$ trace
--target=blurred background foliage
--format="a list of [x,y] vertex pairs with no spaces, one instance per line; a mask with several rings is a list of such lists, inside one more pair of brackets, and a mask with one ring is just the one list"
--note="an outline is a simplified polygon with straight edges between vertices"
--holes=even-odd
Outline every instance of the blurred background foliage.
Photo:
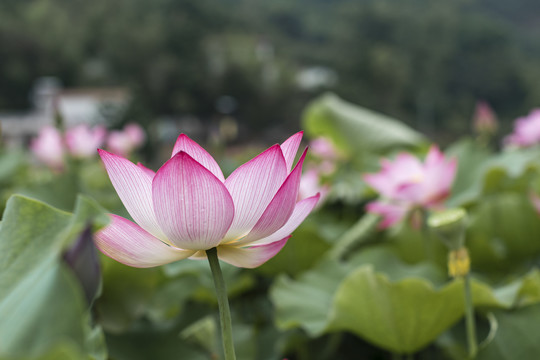
[[[109,85],[129,86],[135,97],[130,117],[146,123],[155,117],[193,115],[208,123],[220,114],[215,102],[221,95],[231,96],[239,102],[234,114],[242,125],[244,138],[262,129],[281,131],[298,128],[299,113],[308,100],[322,91],[330,89],[349,101],[400,119],[420,130],[447,140],[470,130],[469,122],[475,101],[482,98],[492,105],[501,118],[503,129],[508,129],[511,120],[531,108],[540,94],[540,72],[536,65],[540,59],[538,3],[530,0],[517,0],[510,4],[504,0],[412,1],[336,0],[268,1],[254,0],[181,0],[131,1],[1,0],[0,10],[0,111],[28,108],[31,85],[38,76],[58,76],[66,87]],[[307,89],[298,86],[296,78],[300,71],[312,67],[323,67],[336,76],[334,81]]]
[[[500,134],[508,134],[512,120],[536,106],[540,91],[539,3],[529,0],[458,0],[454,1],[328,0],[273,1],[249,0],[130,0],[84,2],[79,0],[0,0],[0,113],[30,108],[29,92],[36,77],[56,75],[66,87],[127,86],[133,97],[125,120],[145,124],[151,141],[153,122],[158,119],[200,118],[207,136],[225,114],[239,120],[241,148],[210,141],[208,148],[227,174],[261,150],[260,142],[280,142],[297,129],[305,129],[305,143],[323,135],[338,148],[331,172],[322,174],[321,183],[330,187],[324,202],[310,215],[279,254],[259,268],[247,271],[223,264],[231,303],[238,358],[248,360],[302,360],[411,358],[418,359],[464,359],[466,354],[461,283],[446,276],[446,249],[429,234],[412,227],[408,220],[384,231],[376,228],[379,217],[365,213],[364,205],[377,195],[362,181],[362,174],[379,170],[379,160],[405,150],[423,158],[432,139],[447,146],[445,155],[458,158],[458,172],[446,205],[464,207],[468,212],[467,241],[472,261],[473,288],[480,340],[488,339],[479,352],[478,359],[536,359],[540,351],[535,335],[540,331],[540,222],[529,193],[540,193],[540,148],[497,150],[500,138],[489,144],[462,135],[471,132],[471,118],[476,100],[487,100],[499,115]],[[100,226],[103,209],[129,218],[97,157],[82,160],[68,157],[63,173],[37,166],[26,150],[2,149],[0,153],[0,196],[3,213],[0,236],[0,359],[217,359],[220,353],[216,303],[207,263],[187,260],[152,269],[132,269],[101,256],[101,286],[88,304],[84,285],[63,259],[89,223]],[[165,142],[131,155],[131,160],[150,160],[154,170],[171,151]],[[426,238],[433,243],[434,258],[428,261],[422,248]],[[305,169],[320,167],[324,160],[310,154]],[[312,69],[326,81],[299,76]]]

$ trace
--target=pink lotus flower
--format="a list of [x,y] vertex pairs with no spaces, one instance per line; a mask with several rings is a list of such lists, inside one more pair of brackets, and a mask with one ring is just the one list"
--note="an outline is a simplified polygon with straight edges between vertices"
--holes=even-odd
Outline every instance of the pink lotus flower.
[[323,137],[319,137],[310,141],[310,146],[312,154],[320,158],[334,160],[338,158],[338,153],[332,142],[327,139]]
[[41,129],[37,138],[33,139],[30,145],[30,149],[39,160],[51,168],[58,171],[62,170],[64,165],[64,147],[61,134],[56,128],[50,126],[46,126]]
[[432,145],[423,164],[417,158],[407,153],[400,153],[393,162],[385,159],[382,160],[382,170],[378,173],[365,175],[364,180],[371,186],[379,192],[383,199],[369,203],[366,207],[368,211],[382,216],[383,220],[379,225],[382,229],[401,221],[410,210],[418,207],[430,209],[439,207],[448,195],[455,176],[457,163],[455,159],[447,160],[436,146]]
[[88,158],[94,156],[98,148],[103,144],[106,134],[106,129],[101,126],[97,126],[91,129],[85,124],[81,124],[77,126],[67,130],[65,137],[66,144],[71,155],[77,158]]
[[514,132],[504,139],[504,145],[511,147],[528,147],[540,143],[540,109],[533,109],[527,117],[518,118],[514,124]]
[[309,143],[312,155],[318,159],[319,163],[318,167],[320,172],[323,174],[330,174],[334,172],[336,168],[336,162],[339,158],[340,154],[331,141],[323,137],[319,137],[314,139]]
[[306,171],[301,177],[299,190],[298,197],[299,201],[313,195],[311,194],[319,193],[320,195],[319,205],[323,202],[325,198],[329,191],[329,185],[321,185],[321,177],[319,171],[315,168],[311,168]]
[[112,152],[118,155],[126,157],[143,144],[146,138],[146,136],[143,129],[137,124],[132,123],[125,126],[123,131],[112,131],[109,136],[107,142],[107,148]]
[[480,101],[476,105],[475,112],[473,118],[473,123],[475,131],[480,134],[492,134],[496,131],[497,127],[497,118],[495,114],[489,105],[486,102]]
[[126,159],[103,150],[99,152],[114,187],[135,223],[116,215],[110,215],[111,223],[96,234],[96,245],[106,255],[129,266],[140,267],[152,267],[186,258],[200,259],[206,257],[206,250],[216,247],[218,256],[224,261],[239,267],[252,268],[261,265],[279,252],[290,236],[311,211],[319,199],[319,194],[297,202],[301,171],[306,152],[305,150],[295,167],[291,170],[302,135],[301,131],[280,145],[274,145],[253,159],[239,167],[226,179],[217,163],[203,148],[183,134],[178,137],[170,159],[155,173],[141,165],[135,165]]

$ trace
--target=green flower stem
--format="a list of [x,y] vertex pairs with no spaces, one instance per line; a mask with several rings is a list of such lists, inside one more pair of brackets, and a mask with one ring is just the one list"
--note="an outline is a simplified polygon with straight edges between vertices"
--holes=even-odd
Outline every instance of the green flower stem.
[[475,359],[478,349],[476,334],[476,330],[474,314],[474,307],[472,299],[471,285],[470,280],[470,274],[466,274],[464,277],[465,308],[466,324],[468,346],[470,359]]
[[431,262],[434,262],[434,250],[431,241],[431,231],[428,225],[429,214],[427,209],[422,208],[420,209],[421,223],[421,231],[424,248],[424,254],[426,259]]
[[232,334],[231,318],[229,305],[226,288],[219,262],[217,254],[217,248],[213,248],[206,251],[213,277],[218,302],[222,339],[225,357],[225,360],[234,360],[236,359]]
[[369,242],[376,230],[377,225],[382,218],[378,215],[367,213],[361,218],[342,235],[329,253],[329,257],[333,259],[342,260],[354,250]]

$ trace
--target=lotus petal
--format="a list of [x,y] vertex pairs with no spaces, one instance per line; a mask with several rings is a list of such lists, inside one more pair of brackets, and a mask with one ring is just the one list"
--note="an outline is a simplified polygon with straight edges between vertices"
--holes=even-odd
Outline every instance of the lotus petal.
[[303,130],[289,137],[285,142],[281,143],[281,149],[283,153],[286,162],[287,170],[290,171],[294,162],[303,134]]
[[232,199],[224,185],[218,178],[184,151],[180,151],[169,160],[157,171],[152,184],[153,203],[157,220],[161,228],[171,243],[183,249],[204,250],[217,246],[226,233],[230,226],[235,213]]
[[278,230],[272,234],[266,237],[252,242],[251,245],[262,245],[274,242],[287,236],[291,234],[305,219],[310,213],[316,205],[320,198],[320,194],[302,200],[297,203],[293,212],[285,225]]
[[235,217],[230,229],[225,239],[225,242],[229,240],[244,236],[250,231],[257,222],[285,180],[288,172],[286,167],[286,163],[279,145],[274,145],[248,162],[238,168],[226,179],[225,184],[234,201]]
[[300,182],[303,162],[304,162],[307,150],[307,148],[303,153],[298,163],[294,169],[289,175],[272,200],[262,215],[248,235],[239,241],[244,243],[248,243],[261,238],[267,237],[282,227],[287,221],[293,212],[296,204]]
[[157,222],[154,214],[152,198],[152,178],[147,171],[142,169],[128,160],[112,153],[99,149],[98,151],[104,164],[110,179],[115,189],[126,209],[136,223],[151,234],[161,239],[166,239],[166,238]]
[[96,245],[101,252],[110,257],[126,265],[139,268],[152,267],[161,265],[186,258],[192,255],[195,251],[188,251],[172,247],[164,243],[134,223],[122,217],[110,214],[111,223],[107,226],[95,234],[94,239]]
[[176,141],[175,145],[173,149],[171,157],[172,157],[179,152],[183,151],[190,155],[191,157],[206,168],[211,172],[219,179],[223,182],[225,181],[223,174],[219,166],[213,157],[203,148],[198,144],[192,140],[185,134],[180,134]]
[[289,236],[284,239],[267,244],[242,248],[243,247],[228,246],[224,245],[217,248],[219,258],[224,261],[235,266],[245,268],[254,268],[261,265],[276,255],[284,246],[289,238]]
[[407,213],[408,209],[406,206],[401,206],[398,204],[393,204],[377,201],[367,204],[366,208],[369,212],[381,215],[384,219],[378,224],[379,228],[383,229],[391,226],[401,221]]

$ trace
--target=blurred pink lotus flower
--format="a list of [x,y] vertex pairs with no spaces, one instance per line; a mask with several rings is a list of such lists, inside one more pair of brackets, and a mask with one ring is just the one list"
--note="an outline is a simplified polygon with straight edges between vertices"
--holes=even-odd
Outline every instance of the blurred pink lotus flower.
[[87,158],[95,156],[97,150],[104,142],[106,135],[106,129],[102,126],[97,126],[91,129],[87,124],[81,124],[67,130],[65,136],[66,145],[71,155],[77,158]]
[[186,258],[199,259],[206,258],[206,250],[217,247],[218,257],[224,261],[239,267],[251,268],[259,266],[278,253],[294,231],[313,209],[319,198],[318,194],[297,202],[301,171],[307,149],[302,155],[295,167],[291,170],[302,136],[300,131],[280,145],[274,145],[237,169],[226,179],[216,161],[199,145],[183,134],[178,137],[170,159],[155,173],[141,165],[135,165],[126,159],[103,150],[98,150],[112,183],[125,207],[135,222],[111,214],[111,223],[96,234],[96,245],[106,255],[124,264],[135,267],[153,267]]
[[320,158],[331,159],[335,159],[338,157],[338,153],[332,142],[327,139],[323,137],[319,137],[310,141],[310,145],[311,153],[315,156]]
[[497,117],[492,109],[487,103],[483,101],[479,101],[476,105],[475,112],[473,118],[473,123],[475,131],[480,134],[492,134],[496,132],[497,126]]
[[435,208],[440,207],[443,201],[449,194],[456,172],[457,159],[446,159],[437,146],[431,146],[424,163],[420,162],[417,158],[407,153],[400,153],[393,162],[385,159],[382,160],[382,169],[379,173],[365,175],[364,180],[381,194],[383,200],[371,202],[367,206],[367,211],[383,216],[383,221],[379,224],[379,228],[386,228],[401,221],[410,210],[417,208]]
[[304,199],[316,193],[320,193],[320,199],[317,205],[321,205],[329,191],[329,185],[321,185],[321,177],[319,172],[316,168],[312,168],[307,170],[301,177],[298,198],[300,200]]
[[310,141],[309,145],[311,152],[314,157],[318,158],[319,162],[318,166],[319,170],[322,174],[330,174],[335,171],[336,167],[335,162],[339,159],[340,155],[338,151],[335,147],[332,142],[327,139],[323,137],[319,137]]
[[141,126],[137,124],[131,123],[124,127],[123,131],[112,131],[109,136],[107,140],[107,147],[111,152],[116,154],[122,156],[126,157],[143,144],[146,139],[145,133]]
[[517,119],[514,124],[514,132],[506,137],[504,140],[504,144],[509,147],[528,147],[540,143],[540,109],[533,109],[528,116]]
[[33,139],[30,145],[30,149],[39,160],[54,170],[61,171],[64,165],[64,146],[60,132],[55,128],[51,126],[45,126],[40,131],[37,138]]

